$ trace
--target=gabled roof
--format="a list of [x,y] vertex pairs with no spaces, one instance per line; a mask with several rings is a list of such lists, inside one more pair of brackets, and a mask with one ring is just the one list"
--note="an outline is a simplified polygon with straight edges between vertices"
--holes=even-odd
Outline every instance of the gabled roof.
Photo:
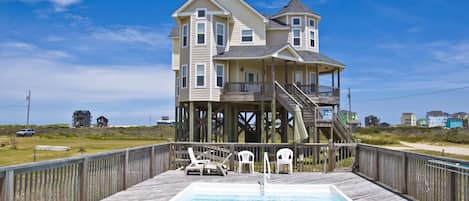
[[[178,13],[179,13],[187,7],[196,0],[189,0],[187,1],[179,8],[172,14],[172,17],[178,17]],[[219,1],[214,0],[210,0],[213,4],[220,8],[225,14],[230,14],[231,12],[229,11],[218,2]]]
[[315,52],[307,51],[298,51],[298,52],[304,60],[304,63],[317,64],[324,64],[333,66],[341,68],[343,68],[346,66],[340,62],[337,61],[326,56]]
[[275,18],[291,13],[292,14],[301,14],[299,13],[311,14],[319,17],[319,15],[311,10],[310,8],[305,5],[299,0],[291,0],[290,2],[277,13],[272,16]]
[[[273,46],[231,46],[229,51],[221,53],[218,55],[214,56],[214,60],[221,60],[242,59],[255,59],[270,58],[270,57],[286,59],[290,60],[295,61],[303,62],[303,59],[293,47],[289,44],[283,44],[285,45]],[[289,50],[291,54],[297,58],[287,58],[279,53],[285,50]]]

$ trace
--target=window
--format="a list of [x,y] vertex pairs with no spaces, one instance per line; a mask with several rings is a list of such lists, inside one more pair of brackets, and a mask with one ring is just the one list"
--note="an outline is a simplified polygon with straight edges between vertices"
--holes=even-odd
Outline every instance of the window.
[[184,24],[182,28],[182,47],[184,47],[182,48],[187,47],[188,41],[188,24]]
[[301,26],[301,18],[297,17],[293,17],[295,18],[292,18],[292,25],[295,26]]
[[204,45],[205,43],[205,28],[206,24],[204,23],[197,23],[197,44],[200,45]]
[[196,10],[197,14],[197,18],[200,19],[205,19],[206,17],[207,9],[203,8],[198,9]]
[[315,32],[314,31],[310,31],[310,47],[314,48],[315,46]]
[[314,19],[310,19],[309,21],[309,25],[312,27],[315,27],[315,20]]
[[216,26],[216,34],[217,46],[224,46],[225,40],[224,42],[225,34],[225,25],[220,23],[217,23]]
[[301,46],[301,30],[299,29],[294,29],[293,32],[293,46],[297,46],[295,47]]
[[181,82],[182,88],[186,88],[187,86],[187,65],[182,65],[181,69],[182,73],[182,77]]
[[196,86],[199,87],[204,87],[205,85],[205,64],[197,64],[196,67]]
[[220,64],[217,64],[216,67],[216,76],[217,74],[216,81],[217,86],[216,84],[216,86],[221,88],[222,86],[223,88],[224,82],[224,65]]
[[242,34],[241,36],[242,38],[241,42],[253,42],[253,31],[250,29],[246,30],[242,30],[241,33],[242,31],[241,35]]

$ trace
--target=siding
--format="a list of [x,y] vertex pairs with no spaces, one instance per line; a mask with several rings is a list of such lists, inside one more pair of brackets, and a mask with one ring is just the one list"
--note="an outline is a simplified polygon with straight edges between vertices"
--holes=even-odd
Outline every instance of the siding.
[[[315,22],[315,27],[313,28],[309,26],[309,21],[310,17],[303,15],[290,15],[285,18],[288,19],[287,23],[291,25],[292,23],[292,19],[298,16],[301,20],[301,26],[293,27],[292,25],[292,28],[288,35],[288,39],[289,43],[293,46],[293,29],[300,29],[301,31],[301,46],[297,47],[294,47],[295,49],[300,50],[308,50],[316,52],[319,52],[319,33],[318,29],[319,21],[317,18]],[[315,33],[315,46],[314,48],[310,48],[309,43],[310,45],[310,30],[313,30]]]
[[[262,18],[240,2],[239,0],[219,0],[220,3],[231,11],[233,16],[233,22],[230,26],[230,44],[234,46],[245,45],[266,45],[266,27],[264,23]],[[241,30],[246,28],[252,29],[254,33],[253,36],[253,43],[241,43]]]
[[272,46],[281,45],[285,44],[289,42],[288,40],[289,34],[289,30],[271,30],[267,31],[267,44]]
[[173,48],[172,57],[172,70],[180,70],[180,50],[181,52],[180,43],[180,39],[172,39]]
[[[187,64],[189,68],[190,60],[190,49],[191,45],[190,42],[192,37],[190,33],[188,35],[188,45],[186,48],[182,48],[179,44],[179,47],[175,47],[180,49],[180,65]],[[189,86],[187,88],[183,89],[181,87],[179,101],[181,102],[185,102],[189,100]],[[190,31],[192,26],[190,23],[190,19],[187,17],[182,19],[180,25],[181,33],[181,37],[180,41],[182,42],[182,25],[184,24],[188,24],[189,28],[188,26],[189,33]],[[189,70],[188,75],[188,84],[189,84],[190,76],[191,74]]]
[[199,8],[207,8],[207,10],[212,11],[221,11],[221,9],[217,6],[210,1],[212,0],[195,0],[188,6],[183,10],[180,12],[197,12],[195,11]]
[[[192,47],[191,60],[191,66],[189,67],[190,71],[190,82],[191,92],[190,101],[206,101],[210,94],[210,84],[209,80],[210,72],[211,66],[210,68],[211,51],[210,46],[212,37],[212,34],[209,34],[211,30],[210,22],[210,18],[208,15],[206,19],[196,19],[194,14],[191,18],[191,23],[192,25],[190,33],[191,37],[191,41],[190,43]],[[205,82],[204,80],[205,86],[202,88],[196,88],[196,64],[205,64]],[[205,45],[197,45],[196,37],[197,27],[198,22],[206,22],[205,34],[206,32]]]

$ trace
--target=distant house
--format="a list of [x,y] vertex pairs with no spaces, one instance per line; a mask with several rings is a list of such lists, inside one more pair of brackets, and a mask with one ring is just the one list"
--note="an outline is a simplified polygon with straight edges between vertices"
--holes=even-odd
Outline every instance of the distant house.
[[451,129],[462,128],[463,128],[463,121],[462,119],[454,118],[448,118],[446,123],[446,127]]
[[469,114],[465,112],[459,112],[452,115],[453,119],[454,118],[462,119],[463,123],[463,127],[465,128],[469,128]]
[[173,120],[169,120],[171,119],[167,116],[162,116],[160,120],[157,121],[157,126],[175,126],[175,121]]
[[77,128],[81,128],[90,127],[91,125],[91,118],[92,120],[91,112],[86,110],[78,110],[73,113],[73,127]]
[[403,113],[401,119],[401,126],[408,127],[415,127],[417,125],[416,116],[414,113]]
[[380,121],[381,120],[377,117],[372,115],[365,117],[365,126],[368,127],[379,127]]
[[392,126],[388,123],[384,122],[382,123],[380,123],[379,126],[381,128],[388,128]]
[[100,127],[108,127],[108,124],[109,120],[105,117],[103,116],[101,116],[97,118],[97,126]]
[[448,118],[449,118],[449,114],[442,111],[432,111],[427,113],[426,117],[428,125],[429,128],[442,127],[446,127],[446,123]]
[[427,119],[421,119],[417,120],[417,126],[423,128],[427,128],[428,126],[428,124]]
[[355,112],[350,112],[346,110],[341,110],[339,113],[339,118],[341,122],[343,125],[347,125],[354,131],[359,127],[361,126],[361,121],[360,121],[357,113]]

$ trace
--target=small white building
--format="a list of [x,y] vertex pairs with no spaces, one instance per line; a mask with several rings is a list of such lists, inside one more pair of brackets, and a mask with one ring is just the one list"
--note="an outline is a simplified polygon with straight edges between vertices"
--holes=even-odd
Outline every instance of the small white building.
[[417,125],[417,121],[416,116],[414,113],[403,113],[401,119],[401,125],[407,127],[415,127]]
[[442,127],[446,127],[446,124],[449,117],[449,114],[442,111],[430,111],[432,112],[427,112],[427,116],[426,116],[429,128]]

